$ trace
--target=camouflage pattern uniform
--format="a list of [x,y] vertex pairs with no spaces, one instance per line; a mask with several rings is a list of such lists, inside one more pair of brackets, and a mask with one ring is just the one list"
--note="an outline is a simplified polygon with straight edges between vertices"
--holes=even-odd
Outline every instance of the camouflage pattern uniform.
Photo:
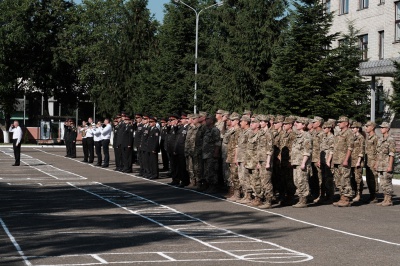
[[323,130],[314,130],[311,135],[313,140],[312,162],[311,164],[312,170],[311,180],[310,180],[312,195],[313,193],[314,198],[319,198],[325,194],[324,188],[322,185],[322,173],[321,169],[318,165],[320,158],[320,144],[324,134]]
[[190,183],[192,184],[196,184],[195,174],[195,170],[194,159],[196,147],[195,144],[197,131],[199,128],[199,126],[189,126],[186,137],[185,142],[185,148],[186,168],[189,175]]
[[[266,199],[272,199],[273,195],[272,175],[273,163],[273,154],[274,150],[273,143],[273,137],[270,130],[266,127],[259,131],[258,148],[258,160],[260,164],[260,169],[259,173],[260,177],[261,192]],[[270,157],[270,168],[266,170],[266,163],[268,154]]]
[[202,155],[203,145],[203,138],[206,130],[206,126],[204,125],[200,125],[197,130],[196,132],[195,139],[195,146],[193,159],[194,179],[195,179],[197,184],[201,184],[202,181],[205,181],[205,178],[203,174],[204,170]]
[[230,166],[230,174],[228,182],[229,186],[233,187],[236,191],[240,189],[240,185],[238,173],[238,168],[235,161],[236,148],[238,144],[238,139],[241,132],[242,131],[238,128],[239,129],[232,128],[231,132],[230,130],[231,136],[229,137],[229,141],[227,147],[227,157],[226,161]]
[[214,158],[214,152],[216,147],[221,147],[221,143],[220,132],[215,126],[210,128],[206,127],[206,130],[203,139],[202,152],[202,156],[204,168],[204,177],[208,184],[216,186],[218,182],[218,158]]
[[248,183],[248,177],[246,173],[244,165],[246,160],[246,151],[247,147],[248,137],[251,131],[250,129],[245,129],[247,130],[241,130],[241,131],[238,138],[237,153],[237,161],[239,165],[238,168],[238,174],[240,185],[242,188],[243,192],[251,192],[251,188],[249,184]]
[[354,145],[354,138],[353,134],[350,129],[344,130],[346,131],[341,131],[335,136],[333,156],[332,163],[334,166],[334,172],[335,184],[339,191],[341,196],[352,197],[352,190],[350,182],[351,163],[351,159],[349,159],[348,166],[346,167],[342,165],[343,162],[346,157],[347,150],[353,151]]
[[[353,155],[351,158],[352,162],[351,163],[351,183],[353,191],[357,194],[362,194],[363,188],[362,170],[363,168],[363,160],[365,152],[365,139],[363,135],[361,134],[357,134],[359,135],[354,135],[354,149],[352,153]],[[361,164],[358,168],[356,165],[358,161],[359,158],[361,158]],[[359,123],[360,128],[361,127],[361,123]]]
[[389,156],[395,156],[396,148],[395,140],[390,136],[386,137],[382,136],[379,140],[377,146],[377,155],[376,162],[378,175],[380,182],[381,188],[384,195],[392,196],[393,192],[392,177],[393,179],[393,172],[386,172],[389,165]]
[[223,137],[221,149],[222,161],[222,167],[224,180],[224,184],[227,186],[231,186],[229,185],[230,173],[230,166],[228,162],[227,164],[228,148],[229,142],[231,137],[234,133],[235,132],[234,128],[229,128],[225,133]]
[[[376,156],[377,150],[378,138],[376,134],[372,134],[374,135],[369,135],[366,137],[365,144],[365,158],[366,176],[366,180],[370,195],[371,199],[375,199],[376,195],[379,191],[378,173],[377,172],[374,168],[374,166],[376,162]],[[366,124],[369,125],[370,121]]]
[[274,193],[281,192],[282,192],[281,177],[281,156],[280,151],[281,153],[280,146],[280,139],[282,135],[282,130],[280,131],[276,130],[272,127],[271,131],[273,138],[274,153],[273,154],[273,166],[272,181],[274,192]]
[[291,163],[290,164],[293,143],[296,138],[296,133],[292,131],[288,132],[282,130],[282,135],[280,139],[281,161],[281,171],[283,190],[285,194],[289,197],[293,197],[295,194],[296,188],[294,184],[293,175],[293,169]]
[[262,196],[261,186],[259,174],[259,169],[258,171],[257,166],[259,162],[257,149],[259,136],[258,132],[255,132],[251,130],[249,132],[247,145],[246,149],[246,153],[245,166],[247,174],[249,178],[248,181],[249,181],[248,185],[249,185],[254,195],[261,198]]
[[328,156],[333,154],[334,144],[334,135],[333,133],[328,135],[327,134],[323,134],[322,136],[320,148],[320,159],[322,178],[323,180],[322,185],[324,188],[326,195],[328,199],[332,199],[334,195],[334,188],[335,190],[334,184],[333,175],[330,165],[328,168],[327,163]]
[[[308,180],[311,170],[311,164],[312,148],[313,144],[311,135],[307,132],[298,131],[296,135],[296,139],[294,141],[292,146],[291,163],[293,170],[294,183],[296,187],[296,191],[299,197],[304,198],[308,196],[310,192],[309,191],[309,185]],[[306,163],[306,169],[304,170],[301,169],[301,166],[304,156],[308,156],[309,157]]]

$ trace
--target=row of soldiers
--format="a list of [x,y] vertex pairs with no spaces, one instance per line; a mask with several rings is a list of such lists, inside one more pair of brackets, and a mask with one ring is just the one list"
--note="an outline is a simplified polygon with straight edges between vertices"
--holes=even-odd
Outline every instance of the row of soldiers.
[[[161,121],[160,133],[162,145],[154,150],[145,147],[151,130],[157,127],[149,125],[147,117],[137,114],[136,119],[137,125],[135,139],[141,171],[140,175],[151,178],[157,178],[158,174],[153,176],[146,158],[151,153],[155,153],[161,148],[165,150],[171,169],[172,185],[191,188],[208,193],[217,192],[221,175],[230,192],[228,199],[262,208],[271,208],[274,199],[283,205],[292,205],[296,193],[300,199],[293,207],[306,207],[310,199],[315,203],[332,203],[336,206],[343,207],[350,206],[352,202],[360,201],[363,189],[362,170],[365,166],[371,204],[377,202],[376,194],[379,190],[378,176],[385,196],[384,201],[378,204],[391,207],[393,190],[391,182],[395,149],[395,142],[389,135],[390,126],[386,122],[381,125],[382,138],[378,139],[375,130],[376,124],[371,121],[364,125],[367,136],[362,130],[362,124],[342,116],[336,121],[332,119],[325,122],[321,117],[308,118],[288,116],[256,115],[246,112],[242,115],[219,110],[213,116],[204,112],[197,114],[172,115]],[[340,191],[340,200],[333,203],[335,187]],[[153,118],[152,123],[157,121]]]

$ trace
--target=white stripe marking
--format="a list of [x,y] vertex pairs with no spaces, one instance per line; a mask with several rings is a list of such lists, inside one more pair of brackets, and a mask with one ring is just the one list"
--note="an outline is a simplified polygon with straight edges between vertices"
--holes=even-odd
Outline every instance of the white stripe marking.
[[108,262],[99,256],[95,254],[91,254],[92,257],[97,260],[103,264],[108,264]]
[[25,264],[25,265],[30,266],[32,265],[24,254],[24,253],[17,242],[8,229],[6,225],[2,219],[3,218],[0,218],[0,222],[4,230],[10,239],[17,251],[20,255],[23,260],[24,260]]
[[175,259],[161,252],[157,252],[157,254],[171,261],[177,261]]

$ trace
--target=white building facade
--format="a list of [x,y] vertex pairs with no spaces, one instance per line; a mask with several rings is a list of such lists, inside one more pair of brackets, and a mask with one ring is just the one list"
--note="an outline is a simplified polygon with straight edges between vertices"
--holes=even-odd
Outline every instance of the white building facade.
[[[334,33],[339,32],[343,34],[348,33],[348,28],[349,22],[353,23],[355,29],[359,30],[359,45],[363,52],[363,59],[366,61],[360,65],[360,74],[366,78],[371,80],[371,120],[375,120],[375,114],[379,113],[385,117],[387,109],[384,105],[384,97],[391,93],[392,89],[391,83],[394,70],[393,60],[400,61],[400,0],[323,0],[328,12],[334,12],[333,24],[329,33]],[[338,47],[340,38],[331,47]]]

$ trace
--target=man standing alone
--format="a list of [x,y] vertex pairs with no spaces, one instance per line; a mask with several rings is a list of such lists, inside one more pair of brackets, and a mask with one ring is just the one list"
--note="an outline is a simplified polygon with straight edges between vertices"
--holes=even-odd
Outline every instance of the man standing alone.
[[13,138],[12,136],[13,142],[13,146],[15,162],[12,166],[19,166],[20,164],[20,157],[21,145],[22,135],[23,133],[18,121],[14,121],[14,122],[10,127],[9,132],[13,132]]

